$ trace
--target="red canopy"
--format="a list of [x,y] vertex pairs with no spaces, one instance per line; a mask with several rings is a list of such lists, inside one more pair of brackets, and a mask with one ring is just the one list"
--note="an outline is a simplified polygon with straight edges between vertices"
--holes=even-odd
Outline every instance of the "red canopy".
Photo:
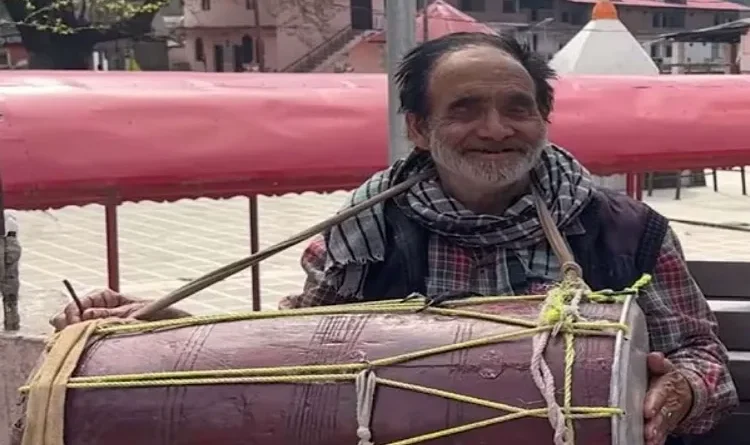
[[[7,71],[0,75],[0,169],[9,208],[45,208],[114,200],[170,199],[332,190],[352,187],[387,164],[387,87],[385,75],[325,74],[237,74]],[[557,83],[557,102],[550,138],[573,152],[592,172],[607,173],[668,170],[750,164],[750,139],[747,127],[750,117],[750,76],[725,75],[717,76],[667,76],[650,78],[592,77],[565,78]]]
[[[436,39],[445,35],[460,32],[479,32],[487,34],[496,34],[495,30],[487,25],[479,21],[442,0],[436,0],[427,7],[428,29],[428,39]],[[423,29],[424,23],[423,11],[417,16],[415,24],[416,41],[421,43],[424,39],[424,33]],[[386,31],[380,31],[366,38],[368,42],[386,42]]]

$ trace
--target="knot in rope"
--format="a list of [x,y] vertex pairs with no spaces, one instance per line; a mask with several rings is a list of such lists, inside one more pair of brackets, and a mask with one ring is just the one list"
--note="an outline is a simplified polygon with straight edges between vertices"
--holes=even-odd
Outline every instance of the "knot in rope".
[[[580,273],[580,267],[574,263],[564,263],[563,268],[563,280],[559,285],[549,290],[540,313],[540,325],[552,326],[552,330],[539,333],[533,337],[532,342],[531,374],[534,381],[544,399],[548,409],[548,419],[554,430],[554,445],[570,445],[575,441],[571,422],[567,421],[562,408],[556,398],[555,384],[553,375],[544,357],[544,352],[551,337],[556,337],[563,327],[569,328],[566,336],[571,336],[570,330],[575,322],[583,319],[580,310],[580,305],[585,297],[591,293],[590,289],[582,279]],[[565,381],[566,403],[567,408],[570,389],[572,372],[572,362],[574,358],[574,350],[571,339],[566,338],[566,358]]]
[[373,371],[367,369],[360,372],[356,378],[355,385],[357,396],[357,407],[356,405],[358,427],[357,429],[358,445],[375,445],[372,441],[372,434],[370,427],[377,378]]
[[561,274],[565,280],[581,280],[583,273],[582,269],[580,265],[573,261],[566,261],[561,266]]
[[357,430],[357,435],[359,439],[359,443],[360,445],[367,444],[371,444],[371,438],[372,438],[370,429],[367,427],[358,427]]

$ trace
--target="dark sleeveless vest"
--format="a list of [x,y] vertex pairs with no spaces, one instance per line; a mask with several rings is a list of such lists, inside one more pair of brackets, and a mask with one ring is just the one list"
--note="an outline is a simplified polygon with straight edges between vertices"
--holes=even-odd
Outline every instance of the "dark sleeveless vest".
[[[646,205],[623,194],[605,189],[595,189],[593,198],[580,215],[580,220],[585,230],[585,235],[567,235],[567,240],[576,259],[583,271],[584,279],[593,290],[610,289],[616,290],[630,286],[645,273],[652,273],[668,226],[668,220]],[[385,208],[387,231],[386,256],[384,261],[371,266],[365,280],[363,295],[365,300],[401,298],[414,292],[425,293],[426,279],[428,273],[427,256],[427,245],[428,235],[425,229],[410,220],[393,204],[388,203]],[[523,289],[525,283],[511,283],[513,288]],[[522,274],[520,281],[525,279]]]

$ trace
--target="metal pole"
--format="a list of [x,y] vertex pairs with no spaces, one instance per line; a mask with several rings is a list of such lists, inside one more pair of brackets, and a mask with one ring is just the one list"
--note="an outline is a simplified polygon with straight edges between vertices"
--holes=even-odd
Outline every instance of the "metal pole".
[[430,3],[430,0],[424,0],[424,4],[422,12],[423,39],[422,42],[427,42],[429,39],[429,26],[428,7]]
[[409,144],[406,138],[406,127],[403,116],[398,113],[399,103],[398,91],[395,81],[395,73],[401,59],[415,45],[416,0],[396,0],[387,2],[386,15],[386,34],[387,46],[389,93],[389,164],[407,155],[409,151]]
[[252,5],[254,9],[254,23],[255,45],[255,53],[256,59],[255,61],[258,65],[258,70],[264,73],[266,69],[265,64],[265,52],[262,29],[260,17],[259,3],[258,0],[253,0]]

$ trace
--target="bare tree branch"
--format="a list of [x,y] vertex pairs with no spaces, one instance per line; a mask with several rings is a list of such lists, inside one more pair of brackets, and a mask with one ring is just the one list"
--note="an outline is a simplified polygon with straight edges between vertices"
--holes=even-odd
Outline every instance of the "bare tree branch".
[[342,0],[276,0],[268,12],[277,19],[277,26],[285,31],[289,35],[294,35],[309,46],[313,46],[317,40],[316,36],[326,37],[337,31],[331,28],[331,23],[339,13],[346,9],[346,5],[338,3]]

